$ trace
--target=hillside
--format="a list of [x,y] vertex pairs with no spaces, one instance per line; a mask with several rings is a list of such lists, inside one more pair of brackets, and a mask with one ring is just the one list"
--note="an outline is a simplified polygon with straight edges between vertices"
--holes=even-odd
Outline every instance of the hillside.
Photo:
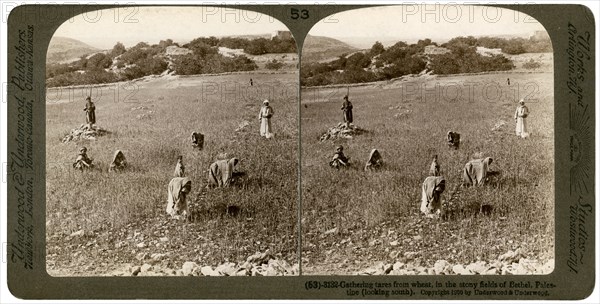
[[87,44],[75,39],[63,37],[54,36],[51,40],[47,52],[47,57],[46,59],[47,63],[64,63],[73,61],[79,59],[83,55],[85,55],[100,51],[100,50]]
[[320,36],[314,36],[308,35],[304,43],[302,54],[303,61],[308,63],[310,62],[325,61],[338,58],[341,55],[351,53],[357,51],[358,49],[347,44],[339,40],[332,38]]

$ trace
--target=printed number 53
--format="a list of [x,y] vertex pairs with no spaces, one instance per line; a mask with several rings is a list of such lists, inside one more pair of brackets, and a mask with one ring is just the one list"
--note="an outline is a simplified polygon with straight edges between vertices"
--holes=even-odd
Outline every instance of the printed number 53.
[[300,18],[303,19],[307,19],[309,18],[309,14],[308,10],[302,9],[303,10],[299,10],[295,8],[291,8],[291,17],[292,19],[296,19]]

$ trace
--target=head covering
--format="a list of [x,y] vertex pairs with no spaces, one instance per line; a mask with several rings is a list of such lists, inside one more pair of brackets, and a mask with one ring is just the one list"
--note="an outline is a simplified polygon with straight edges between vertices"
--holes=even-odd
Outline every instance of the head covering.
[[267,99],[266,98],[263,102],[263,104],[269,104],[269,100]]
[[183,211],[187,211],[187,203],[185,195],[180,195],[183,193],[189,193],[191,189],[191,179],[187,177],[176,177],[170,180],[168,187],[168,196],[167,213],[174,216],[182,212]]
[[524,104],[524,99],[522,99],[524,98],[520,99],[519,103],[522,104]]
[[87,96],[86,100],[89,101],[91,101],[91,97],[89,96]]
[[87,150],[87,148],[85,147],[81,147],[79,151],[80,151],[80,153],[86,152]]
[[444,177],[440,176],[430,176],[425,179],[422,186],[422,199],[420,211],[426,215],[433,215],[439,212],[441,205],[441,195],[445,189],[445,181]]
[[383,161],[381,155],[378,151],[377,149],[372,149],[369,155],[369,159],[365,165],[365,170],[377,169],[381,167],[383,165]]
[[348,100],[348,95],[346,95],[342,98],[345,100]]
[[343,151],[343,147],[344,146],[340,145],[336,148],[336,151]]

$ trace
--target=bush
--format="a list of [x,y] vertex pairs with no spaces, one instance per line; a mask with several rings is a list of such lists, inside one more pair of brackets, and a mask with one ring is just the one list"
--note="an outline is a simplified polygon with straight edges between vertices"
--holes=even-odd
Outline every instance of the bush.
[[529,61],[523,64],[523,67],[526,69],[536,69],[541,67],[541,63],[533,60],[534,59],[530,59]]
[[267,69],[274,70],[278,70],[283,67],[283,63],[278,61],[274,59],[272,61],[268,61],[265,66]]
[[468,47],[453,45],[454,50],[449,53],[432,56],[430,66],[435,74],[446,74],[469,73],[473,73],[491,71],[501,71],[513,69],[514,67],[511,60],[502,55],[486,56],[482,56],[476,52],[476,48],[472,46]]

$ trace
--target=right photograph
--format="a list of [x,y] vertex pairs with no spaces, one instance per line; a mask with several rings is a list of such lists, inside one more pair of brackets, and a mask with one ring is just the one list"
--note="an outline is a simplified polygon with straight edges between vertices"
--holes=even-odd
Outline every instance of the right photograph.
[[488,6],[421,4],[362,8],[334,14],[316,24],[304,41],[301,58],[302,275],[522,275],[549,274],[554,270],[555,244],[554,72],[552,43],[546,29],[531,16],[515,10]]

